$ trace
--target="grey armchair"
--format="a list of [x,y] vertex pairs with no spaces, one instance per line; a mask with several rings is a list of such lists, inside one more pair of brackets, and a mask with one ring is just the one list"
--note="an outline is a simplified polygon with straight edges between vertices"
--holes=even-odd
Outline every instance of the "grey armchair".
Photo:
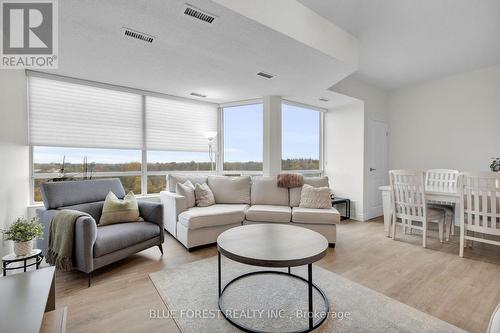
[[41,222],[45,227],[43,240],[38,240],[37,246],[46,254],[48,243],[49,227],[53,217],[60,209],[70,209],[82,211],[91,215],[78,218],[75,224],[73,258],[73,266],[78,270],[88,274],[88,282],[90,286],[92,272],[101,267],[125,258],[130,255],[157,245],[163,255],[162,244],[164,240],[163,223],[163,209],[160,203],[142,201],[138,202],[140,213],[145,222],[122,223],[100,226],[98,224],[106,195],[111,191],[119,198],[123,198],[126,194],[119,179],[104,179],[102,180],[70,181],[46,183],[41,185],[41,192],[45,208],[36,210]]

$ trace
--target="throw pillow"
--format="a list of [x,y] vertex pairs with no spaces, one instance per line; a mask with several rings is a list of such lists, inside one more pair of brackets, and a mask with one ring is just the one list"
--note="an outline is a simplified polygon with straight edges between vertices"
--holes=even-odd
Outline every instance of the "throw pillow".
[[305,183],[302,188],[300,202],[299,207],[306,208],[311,208],[326,209],[332,207],[330,193],[330,189],[327,187],[314,187]]
[[203,183],[204,184],[196,184],[195,186],[195,190],[196,206],[203,207],[205,207],[210,206],[215,204],[215,199],[213,194],[211,190],[207,184]]
[[176,193],[185,197],[186,199],[186,208],[191,208],[195,206],[196,205],[195,192],[195,186],[190,182],[192,181],[187,180],[186,182],[182,183],[177,183],[176,186]]
[[122,200],[118,199],[114,193],[111,190],[106,197],[104,203],[101,217],[99,223],[101,225],[107,225],[116,223],[131,222],[143,221],[140,215],[137,201],[133,192],[129,192]]
[[282,173],[277,175],[277,185],[278,187],[289,188],[302,187],[304,184],[304,178],[302,174],[292,173]]

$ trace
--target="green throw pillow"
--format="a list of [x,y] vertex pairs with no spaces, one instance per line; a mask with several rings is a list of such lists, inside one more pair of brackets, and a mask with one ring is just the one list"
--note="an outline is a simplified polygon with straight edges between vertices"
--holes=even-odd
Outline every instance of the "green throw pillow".
[[133,192],[129,192],[122,200],[118,199],[114,193],[110,191],[106,197],[103,207],[102,213],[99,224],[102,225],[107,225],[116,223],[131,222],[144,221],[140,216],[138,205],[135,197]]

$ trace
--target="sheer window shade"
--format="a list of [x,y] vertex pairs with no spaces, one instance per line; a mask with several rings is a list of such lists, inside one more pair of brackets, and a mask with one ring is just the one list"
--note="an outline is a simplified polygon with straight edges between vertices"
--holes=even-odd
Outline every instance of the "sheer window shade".
[[29,82],[30,144],[40,146],[55,146],[97,148],[143,149],[142,105],[142,99],[141,95],[42,78],[31,76]]
[[[207,132],[217,132],[217,108],[215,105],[172,99],[166,99],[147,96],[146,99],[146,141],[147,149],[152,150],[191,151],[208,151],[208,145]],[[214,139],[213,147],[216,149],[217,145]]]

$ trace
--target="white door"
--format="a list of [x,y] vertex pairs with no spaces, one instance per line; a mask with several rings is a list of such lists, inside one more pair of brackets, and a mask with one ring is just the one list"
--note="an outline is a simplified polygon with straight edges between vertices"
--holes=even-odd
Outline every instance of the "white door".
[[367,204],[366,215],[363,220],[366,220],[383,215],[382,202],[382,195],[378,187],[389,184],[388,175],[388,125],[385,123],[377,121],[367,120],[367,136],[368,142],[366,142],[368,151],[367,152],[367,160],[365,174],[367,178],[367,182],[368,186],[367,191]]

